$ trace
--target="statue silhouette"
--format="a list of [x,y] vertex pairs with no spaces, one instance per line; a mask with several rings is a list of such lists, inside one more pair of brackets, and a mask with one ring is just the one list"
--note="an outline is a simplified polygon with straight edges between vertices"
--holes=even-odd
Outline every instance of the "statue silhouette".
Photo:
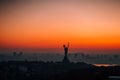
[[63,59],[62,62],[65,63],[69,63],[70,62],[67,56],[68,52],[69,44],[69,42],[67,46],[65,45],[63,45],[64,50],[64,54],[65,54]]

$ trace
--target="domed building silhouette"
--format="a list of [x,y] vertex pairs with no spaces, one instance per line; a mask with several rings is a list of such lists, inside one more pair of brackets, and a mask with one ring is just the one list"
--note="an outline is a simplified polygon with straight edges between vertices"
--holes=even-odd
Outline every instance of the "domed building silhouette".
[[64,51],[64,57],[62,61],[62,63],[69,63],[70,62],[67,56],[68,52],[69,44],[69,42],[67,46],[65,45],[63,45]]

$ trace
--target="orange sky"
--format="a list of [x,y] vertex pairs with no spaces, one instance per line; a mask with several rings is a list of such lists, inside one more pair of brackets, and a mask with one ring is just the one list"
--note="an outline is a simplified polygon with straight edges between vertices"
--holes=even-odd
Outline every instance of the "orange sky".
[[71,48],[120,48],[120,2],[115,2],[114,0],[111,2],[108,1],[104,2],[104,0],[100,1],[79,1],[81,2],[73,1],[49,1],[45,0],[47,1],[31,2],[25,3],[21,2],[1,3],[0,25],[0,48],[5,48],[3,49],[12,48],[61,48],[62,44],[66,43],[69,41],[71,45]]

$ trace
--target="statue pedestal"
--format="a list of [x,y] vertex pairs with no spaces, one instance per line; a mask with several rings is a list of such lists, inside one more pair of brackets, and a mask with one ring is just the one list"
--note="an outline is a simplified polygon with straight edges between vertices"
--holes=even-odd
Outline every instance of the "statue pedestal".
[[70,62],[67,56],[64,56],[63,61],[62,59],[62,63],[69,63]]

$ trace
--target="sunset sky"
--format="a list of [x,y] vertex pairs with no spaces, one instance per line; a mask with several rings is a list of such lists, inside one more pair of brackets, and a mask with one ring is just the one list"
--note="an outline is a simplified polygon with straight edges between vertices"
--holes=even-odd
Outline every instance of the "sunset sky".
[[0,5],[0,50],[17,49],[31,49],[44,49],[45,51],[49,49],[61,49],[63,44],[65,44],[70,41],[70,48],[77,48],[77,49],[81,48],[90,49],[88,48],[103,49],[120,49],[120,2],[116,0],[42,0],[32,1],[27,0],[21,1],[15,0],[13,1],[5,2],[1,2]]

